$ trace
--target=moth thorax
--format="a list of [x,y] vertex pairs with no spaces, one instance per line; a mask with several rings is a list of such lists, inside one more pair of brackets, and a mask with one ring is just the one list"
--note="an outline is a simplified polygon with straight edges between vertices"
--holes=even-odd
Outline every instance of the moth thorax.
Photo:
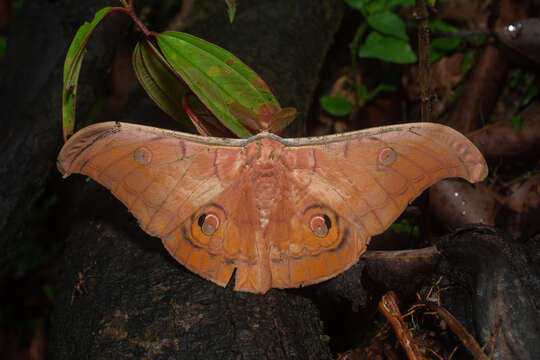
[[264,164],[254,169],[253,178],[252,176],[254,188],[256,206],[258,210],[259,219],[261,226],[265,227],[274,208],[277,202],[279,193],[279,173],[273,164]]

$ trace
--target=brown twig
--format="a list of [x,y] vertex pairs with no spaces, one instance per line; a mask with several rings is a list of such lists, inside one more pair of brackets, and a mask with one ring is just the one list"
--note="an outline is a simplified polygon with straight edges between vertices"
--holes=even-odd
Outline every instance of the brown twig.
[[447,323],[449,327],[452,331],[461,341],[465,347],[469,350],[476,360],[489,360],[488,356],[484,352],[476,341],[451,313],[441,306],[436,303],[429,302],[427,305],[430,309],[437,313],[438,316]]
[[431,91],[430,87],[431,79],[429,56],[429,52],[430,32],[428,22],[428,18],[429,14],[425,0],[416,0],[416,7],[413,15],[419,20],[418,29],[418,49],[419,83],[421,107],[421,120],[424,122],[429,122],[431,118],[431,110],[432,106],[431,101]]
[[424,360],[425,358],[421,353],[417,344],[407,326],[403,320],[397,303],[397,295],[392,291],[390,291],[384,295],[383,295],[378,305],[379,309],[391,324],[394,329],[396,335],[409,359],[414,360]]
[[400,250],[368,250],[361,256],[365,259],[370,260],[384,260],[388,259],[393,260],[397,260],[401,259],[409,263],[414,262],[423,263],[427,263],[436,262],[439,256],[439,252],[435,246],[431,246],[423,248],[418,249]]
[[477,146],[484,156],[489,158],[502,157],[535,156],[538,152],[540,141],[540,103],[533,102],[519,114],[520,122],[520,128],[517,132],[509,118],[503,119],[472,132],[467,133],[467,137]]
[[439,360],[444,360],[444,358],[437,353],[437,352],[430,348],[426,347],[425,346],[425,350],[428,351]]
[[485,349],[487,349],[488,345],[490,348],[488,358],[491,359],[493,358],[493,354],[494,354],[497,336],[501,326],[500,322],[495,328],[490,335],[488,339],[482,348],[485,353]]

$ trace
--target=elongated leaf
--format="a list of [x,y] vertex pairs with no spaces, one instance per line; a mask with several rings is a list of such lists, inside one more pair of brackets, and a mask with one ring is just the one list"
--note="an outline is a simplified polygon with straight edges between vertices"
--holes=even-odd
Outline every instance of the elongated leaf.
[[415,4],[415,0],[388,0],[387,3],[386,8],[389,10],[393,10],[397,7],[400,6],[405,7],[410,6],[414,6]]
[[321,96],[319,100],[322,107],[326,112],[333,116],[344,116],[350,113],[352,109],[352,104],[348,100],[341,96],[337,95],[338,96]]
[[386,0],[372,0],[368,1],[365,7],[367,14],[374,14],[378,12],[380,12],[384,10],[386,6]]
[[237,6],[237,1],[235,0],[225,0],[227,7],[227,11],[230,23],[232,24],[234,20],[236,12]]
[[367,37],[365,42],[361,47],[358,52],[359,57],[364,58],[376,58],[385,61],[397,63],[412,63],[417,61],[417,57],[412,50],[408,42],[391,37],[380,35],[377,31],[372,31]]
[[429,27],[432,32],[438,32],[436,31],[445,32],[457,32],[458,30],[457,28],[451,25],[446,23],[440,19],[436,19],[434,20],[429,21]]
[[111,7],[105,7],[96,13],[91,23],[85,22],[78,30],[71,44],[67,53],[64,65],[62,104],[63,116],[63,136],[65,141],[73,133],[75,122],[77,84],[86,47],[87,42],[93,31],[101,21],[110,11]]
[[235,137],[235,134],[233,133],[222,124],[194,94],[191,93],[184,96],[183,102],[183,106],[188,116],[197,130],[201,135],[219,137],[224,137],[228,138]]
[[192,128],[190,120],[184,109],[183,102],[185,95],[189,93],[189,88],[177,75],[154,45],[150,41],[143,39],[138,42],[134,50],[132,60],[134,70],[139,82],[153,101],[166,113],[174,119],[184,125]]
[[287,107],[282,109],[276,114],[275,114],[268,127],[268,131],[269,130],[278,134],[289,125],[297,117],[297,112],[295,108]]
[[389,11],[385,11],[377,13],[368,16],[367,21],[373,28],[377,30],[381,33],[392,36],[405,41],[408,41],[408,37],[405,29],[405,25],[403,21],[400,17],[393,13]]
[[[251,136],[252,132],[248,129],[255,119],[259,127],[253,130],[262,130],[281,109],[279,104],[264,81],[250,68],[228,51],[194,36],[188,34],[176,32],[165,32],[157,36],[158,44],[165,58],[174,69],[206,107],[229,129],[238,136],[244,138]],[[242,108],[240,113],[236,110]],[[247,121],[250,125],[244,125]],[[241,113],[247,116],[242,117]]]
[[430,62],[434,62],[457,49],[460,44],[461,39],[457,38],[435,38],[429,45],[429,52]]
[[366,12],[365,8],[369,0],[345,0],[345,1],[351,8],[359,10],[363,14],[367,13]]

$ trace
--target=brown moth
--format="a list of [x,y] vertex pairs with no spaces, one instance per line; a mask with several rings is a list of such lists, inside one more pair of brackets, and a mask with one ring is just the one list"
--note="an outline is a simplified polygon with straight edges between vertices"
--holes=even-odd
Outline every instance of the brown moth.
[[60,152],[57,165],[64,178],[73,173],[85,174],[109,189],[136,217],[142,229],[151,235],[159,237],[170,254],[188,269],[221,286],[227,285],[236,267],[235,290],[262,293],[272,288],[286,288],[312,284],[334,277],[356,263],[372,236],[383,232],[422,191],[443,178],[460,177],[472,182],[480,181],[487,176],[488,168],[482,155],[468,139],[449,127],[432,123],[415,123],[381,127],[335,135],[307,138],[285,139],[265,131],[247,139],[212,138],[133,124],[108,122],[96,124],[83,129],[69,139]]

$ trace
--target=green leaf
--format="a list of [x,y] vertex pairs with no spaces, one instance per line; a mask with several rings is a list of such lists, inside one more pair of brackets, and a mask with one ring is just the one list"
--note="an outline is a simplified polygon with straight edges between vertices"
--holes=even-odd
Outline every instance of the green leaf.
[[444,22],[444,21],[437,19],[429,21],[429,27],[432,32],[438,31],[441,32],[455,32],[459,30],[455,27]]
[[[194,36],[188,34],[176,32],[165,32],[157,36],[158,44],[165,58],[178,75],[183,79],[193,92],[201,101],[227,128],[240,137],[245,138],[253,135],[244,124],[252,119],[256,120],[257,128],[252,130],[262,130],[267,128],[270,120],[282,109],[264,81],[251,69],[228,51]],[[242,118],[240,114],[246,114],[246,119]],[[240,112],[236,110],[240,108],[244,110]]]
[[464,89],[463,82],[461,82],[454,90],[452,98],[452,100],[455,104],[461,97]]
[[462,40],[459,38],[435,38],[430,44],[430,50],[433,50],[447,53],[456,50]]
[[386,0],[371,0],[366,4],[365,8],[368,14],[373,14],[385,10],[386,6]]
[[183,99],[183,106],[188,116],[197,130],[201,135],[208,136],[223,137],[228,138],[235,137],[235,134],[230,131],[223,125],[205,105],[201,103],[199,99],[193,94],[186,94]]
[[436,51],[431,51],[430,49],[429,55],[429,59],[430,63],[433,63],[442,58],[446,54]]
[[415,4],[415,0],[388,0],[387,3],[386,7],[388,10],[392,10],[397,7],[401,6],[402,7],[407,7],[414,6]]
[[462,66],[461,66],[463,74],[465,74],[471,67],[473,56],[473,51],[470,50],[470,51],[465,52],[462,62]]
[[534,86],[529,87],[525,96],[520,104],[520,107],[524,107],[530,104],[530,103],[539,93],[539,91],[537,87],[533,85]]
[[344,116],[350,113],[352,109],[352,104],[346,99],[341,96],[321,96],[320,99],[320,103],[323,109],[331,115],[334,116]]
[[370,97],[370,95],[366,86],[363,83],[359,85],[357,89],[357,99],[359,99],[362,106]]
[[287,107],[282,109],[275,115],[270,124],[269,129],[270,130],[278,133],[287,127],[297,117],[297,112],[295,108]]
[[522,73],[521,74],[521,69],[515,69],[517,70],[513,70],[510,74],[510,80],[509,87],[512,89],[516,88],[521,79]]
[[395,14],[389,11],[384,11],[367,16],[367,21],[373,28],[377,30],[381,33],[389,35],[402,40],[408,41],[408,37],[405,29],[405,25],[401,18]]
[[390,229],[394,232],[398,234],[401,233],[408,233],[410,234],[414,237],[418,237],[420,234],[420,230],[418,226],[410,223],[407,219],[402,219],[402,220],[394,222],[390,227]]
[[457,38],[435,38],[430,44],[430,62],[434,62],[439,59],[448,54],[456,50],[460,43],[461,39]]
[[519,115],[514,115],[512,116],[511,117],[511,121],[515,131],[518,132],[520,131],[521,125],[521,120]]
[[237,6],[237,1],[235,0],[225,0],[227,7],[227,11],[230,23],[232,24],[234,20],[236,12]]
[[370,100],[374,98],[378,93],[383,92],[392,92],[396,91],[396,86],[388,84],[380,83],[382,84],[378,84],[377,86],[374,90],[370,92],[368,96],[368,100]]
[[183,98],[189,91],[188,87],[176,73],[167,62],[156,47],[150,41],[143,39],[138,42],[134,50],[132,60],[134,70],[139,82],[153,101],[166,113],[174,119],[185,126],[192,128],[189,118],[185,111],[183,104]]
[[365,8],[367,4],[370,0],[345,0],[346,3],[352,8],[358,10],[364,14],[366,13],[366,9]]
[[63,117],[63,135],[65,141],[73,133],[75,122],[77,84],[83,59],[85,52],[87,42],[93,31],[105,16],[109,13],[110,7],[105,7],[96,13],[91,23],[85,22],[78,30],[70,46],[65,59],[63,79],[62,107]]
[[412,50],[408,42],[391,37],[386,37],[379,34],[378,32],[372,31],[368,35],[364,44],[360,48],[358,52],[359,57],[364,58],[374,58],[389,62],[398,63],[413,63],[417,61],[417,57]]

